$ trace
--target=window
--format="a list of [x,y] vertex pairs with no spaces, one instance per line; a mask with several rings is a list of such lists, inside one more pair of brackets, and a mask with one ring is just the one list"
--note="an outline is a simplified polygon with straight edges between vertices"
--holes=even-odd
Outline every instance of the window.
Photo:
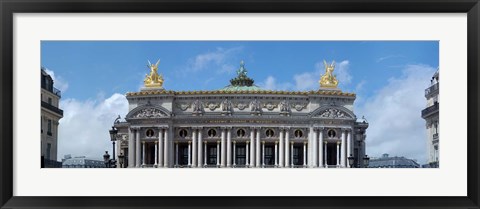
[[237,130],[237,136],[240,137],[244,137],[245,135],[245,130],[244,129],[241,129]]
[[216,135],[216,131],[213,129],[209,129],[207,133],[209,137],[215,137]]
[[268,129],[266,132],[266,136],[269,137],[273,137],[274,135],[274,131],[272,129]]
[[146,136],[149,137],[153,137],[154,135],[154,131],[152,129],[148,129],[146,132]]
[[51,145],[50,143],[47,143],[46,158],[46,159],[50,159]]
[[181,129],[179,133],[180,137],[186,138],[184,137],[186,137],[188,133],[187,130],[183,129]]
[[335,137],[336,136],[336,132],[334,130],[330,129],[327,133],[328,137],[331,138]]
[[48,104],[52,105],[52,98],[49,97],[48,100]]
[[303,132],[301,130],[297,129],[296,131],[295,129],[294,135],[296,138],[300,138],[303,137]]
[[52,120],[48,119],[47,128],[47,134],[51,136],[52,136]]

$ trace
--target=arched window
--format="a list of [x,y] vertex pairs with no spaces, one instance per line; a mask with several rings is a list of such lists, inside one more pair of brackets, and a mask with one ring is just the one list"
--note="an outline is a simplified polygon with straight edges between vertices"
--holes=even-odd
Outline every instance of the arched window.
[[241,129],[237,130],[237,136],[240,137],[244,137],[245,135],[245,130],[244,129]]
[[300,138],[303,137],[303,132],[301,130],[297,129],[296,131],[295,129],[294,135],[296,138]]
[[266,129],[266,136],[269,137],[273,137],[274,135],[274,131],[272,129],[268,129],[267,131]]
[[209,137],[215,137],[216,136],[216,132],[215,129],[209,129],[207,133]]
[[184,138],[185,137],[186,137],[188,133],[186,129],[181,129],[179,133],[179,136]]

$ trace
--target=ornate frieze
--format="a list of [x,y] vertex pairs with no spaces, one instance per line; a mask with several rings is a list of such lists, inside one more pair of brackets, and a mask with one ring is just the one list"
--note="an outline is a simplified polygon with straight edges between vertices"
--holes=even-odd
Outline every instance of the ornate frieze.
[[169,116],[165,113],[157,109],[153,108],[146,108],[139,111],[131,117],[134,118],[154,118],[163,117],[167,117]]
[[340,110],[334,108],[330,108],[323,111],[323,112],[318,115],[318,117],[325,118],[341,118],[339,119],[347,118],[351,118],[349,115],[344,112]]

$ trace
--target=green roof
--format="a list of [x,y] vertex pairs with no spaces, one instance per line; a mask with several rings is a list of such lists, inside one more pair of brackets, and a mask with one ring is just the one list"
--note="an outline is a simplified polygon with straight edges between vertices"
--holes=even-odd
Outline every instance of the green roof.
[[230,80],[231,84],[219,90],[230,91],[258,91],[263,90],[254,84],[254,80],[248,77],[247,75],[247,71],[244,65],[245,65],[244,61],[242,60],[240,64],[240,68],[237,71],[237,77],[234,78]]
[[249,86],[237,86],[229,85],[219,90],[230,91],[257,91],[264,90],[255,85]]

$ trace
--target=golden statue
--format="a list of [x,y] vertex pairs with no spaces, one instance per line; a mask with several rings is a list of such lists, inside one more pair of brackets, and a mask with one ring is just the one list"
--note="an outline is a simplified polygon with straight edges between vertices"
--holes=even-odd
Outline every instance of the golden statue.
[[332,62],[332,64],[327,64],[327,63],[324,59],[325,70],[325,74],[321,76],[319,83],[321,88],[336,88],[338,84],[338,80],[337,80],[335,75],[333,75],[333,73],[335,66],[335,61]]
[[160,76],[157,71],[158,71],[158,66],[160,62],[160,60],[158,60],[156,64],[151,64],[149,60],[148,63],[147,67],[151,68],[150,69],[150,74],[147,74],[145,80],[144,78],[144,83],[145,87],[154,87],[161,88],[164,82],[163,77],[160,73]]

